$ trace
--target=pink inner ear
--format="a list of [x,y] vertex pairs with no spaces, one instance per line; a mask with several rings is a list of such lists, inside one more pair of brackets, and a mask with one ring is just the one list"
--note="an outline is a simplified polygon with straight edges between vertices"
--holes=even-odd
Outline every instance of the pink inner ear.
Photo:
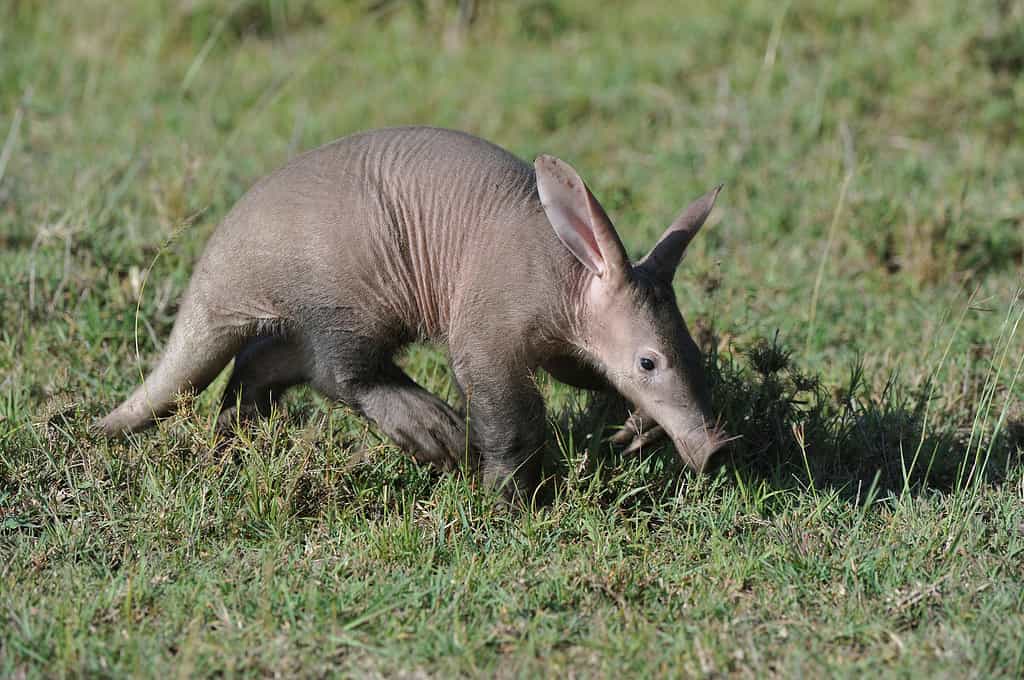
[[588,249],[592,252],[594,260],[599,264],[603,261],[600,252],[594,233],[589,224],[586,223],[577,216],[574,215],[572,219],[573,225],[575,229],[580,235],[585,242]]
[[575,197],[569,192],[561,196],[554,196],[552,200],[544,206],[548,219],[560,241],[589,269],[599,275],[604,269],[603,259],[594,233],[585,213],[581,213],[573,202]]

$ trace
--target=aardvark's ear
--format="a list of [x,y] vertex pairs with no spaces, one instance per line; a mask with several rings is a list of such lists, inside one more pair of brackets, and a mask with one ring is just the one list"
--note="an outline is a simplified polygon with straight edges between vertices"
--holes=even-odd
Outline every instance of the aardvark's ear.
[[719,185],[689,205],[664,233],[654,247],[638,264],[664,281],[671,281],[688,245],[704,223],[712,209],[723,185]]
[[604,280],[624,279],[629,273],[629,262],[619,237],[601,205],[589,190],[576,171],[569,164],[552,156],[540,155],[534,163],[538,191],[543,208],[558,238],[589,271]]

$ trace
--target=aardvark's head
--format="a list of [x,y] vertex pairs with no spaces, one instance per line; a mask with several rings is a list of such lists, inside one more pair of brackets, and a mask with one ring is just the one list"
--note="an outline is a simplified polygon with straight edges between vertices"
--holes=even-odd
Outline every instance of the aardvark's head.
[[635,264],[630,263],[611,221],[574,169],[565,162],[550,156],[539,156],[535,163],[538,191],[545,212],[558,237],[583,266],[579,298],[573,301],[579,326],[577,342],[583,357],[599,369],[619,392],[663,428],[671,438],[684,462],[696,471],[704,471],[712,455],[724,444],[725,436],[714,424],[700,350],[693,340],[680,313],[672,287],[673,276],[687,246],[707,218],[721,187],[715,188],[688,206],[645,257]]

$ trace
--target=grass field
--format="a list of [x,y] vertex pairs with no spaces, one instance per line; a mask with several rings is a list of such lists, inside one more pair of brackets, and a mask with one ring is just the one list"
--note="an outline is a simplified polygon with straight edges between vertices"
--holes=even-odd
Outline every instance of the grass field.
[[[711,4],[659,0],[607,5],[584,0],[308,2],[276,0],[137,2],[7,0],[0,5],[0,676],[340,675],[655,676],[738,675],[1020,677],[1024,672],[1024,294],[1024,4],[1016,0],[854,0],[838,3],[725,0]],[[681,306],[708,359],[717,410],[735,441],[718,476],[686,473],[667,448],[628,458],[600,443],[616,407],[550,382],[549,499],[538,508],[509,514],[471,480],[418,468],[353,414],[303,389],[290,394],[277,414],[223,441],[212,433],[224,377],[156,429],[116,442],[91,435],[88,424],[123,399],[163,348],[195,259],[216,222],[252,182],[300,151],[359,129],[407,123],[453,126],[489,138],[525,158],[552,152],[578,167],[616,221],[631,254],[641,254],[682,205],[720,181],[727,187],[676,279]],[[403,362],[420,383],[451,397],[443,351],[417,346]]]

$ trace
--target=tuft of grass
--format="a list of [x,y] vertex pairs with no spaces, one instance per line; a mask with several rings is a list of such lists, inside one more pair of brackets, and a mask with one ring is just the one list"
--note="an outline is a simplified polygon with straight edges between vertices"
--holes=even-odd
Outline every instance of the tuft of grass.
[[[57,675],[660,676],[920,675],[1017,677],[1024,673],[1024,439],[1020,274],[1024,217],[1020,3],[769,2],[732,0],[703,7],[653,0],[610,11],[581,0],[328,2],[321,0],[205,0],[180,4],[11,1],[0,4],[0,657],[0,677],[48,677]],[[604,442],[626,407],[539,378],[549,404],[548,477],[535,508],[508,514],[466,474],[440,475],[414,464],[351,412],[304,389],[290,393],[271,417],[219,438],[212,426],[225,375],[152,431],[113,441],[95,438],[87,425],[124,397],[162,349],[193,264],[214,225],[253,181],[298,152],[358,129],[408,123],[446,125],[485,136],[527,158],[544,151],[573,160],[613,216],[631,255],[641,255],[682,205],[720,181],[728,186],[676,283],[683,310],[703,350],[720,424],[734,436],[715,475],[694,477],[664,445],[626,457]],[[452,400],[451,378],[438,348],[414,347],[402,364],[421,384]]]

